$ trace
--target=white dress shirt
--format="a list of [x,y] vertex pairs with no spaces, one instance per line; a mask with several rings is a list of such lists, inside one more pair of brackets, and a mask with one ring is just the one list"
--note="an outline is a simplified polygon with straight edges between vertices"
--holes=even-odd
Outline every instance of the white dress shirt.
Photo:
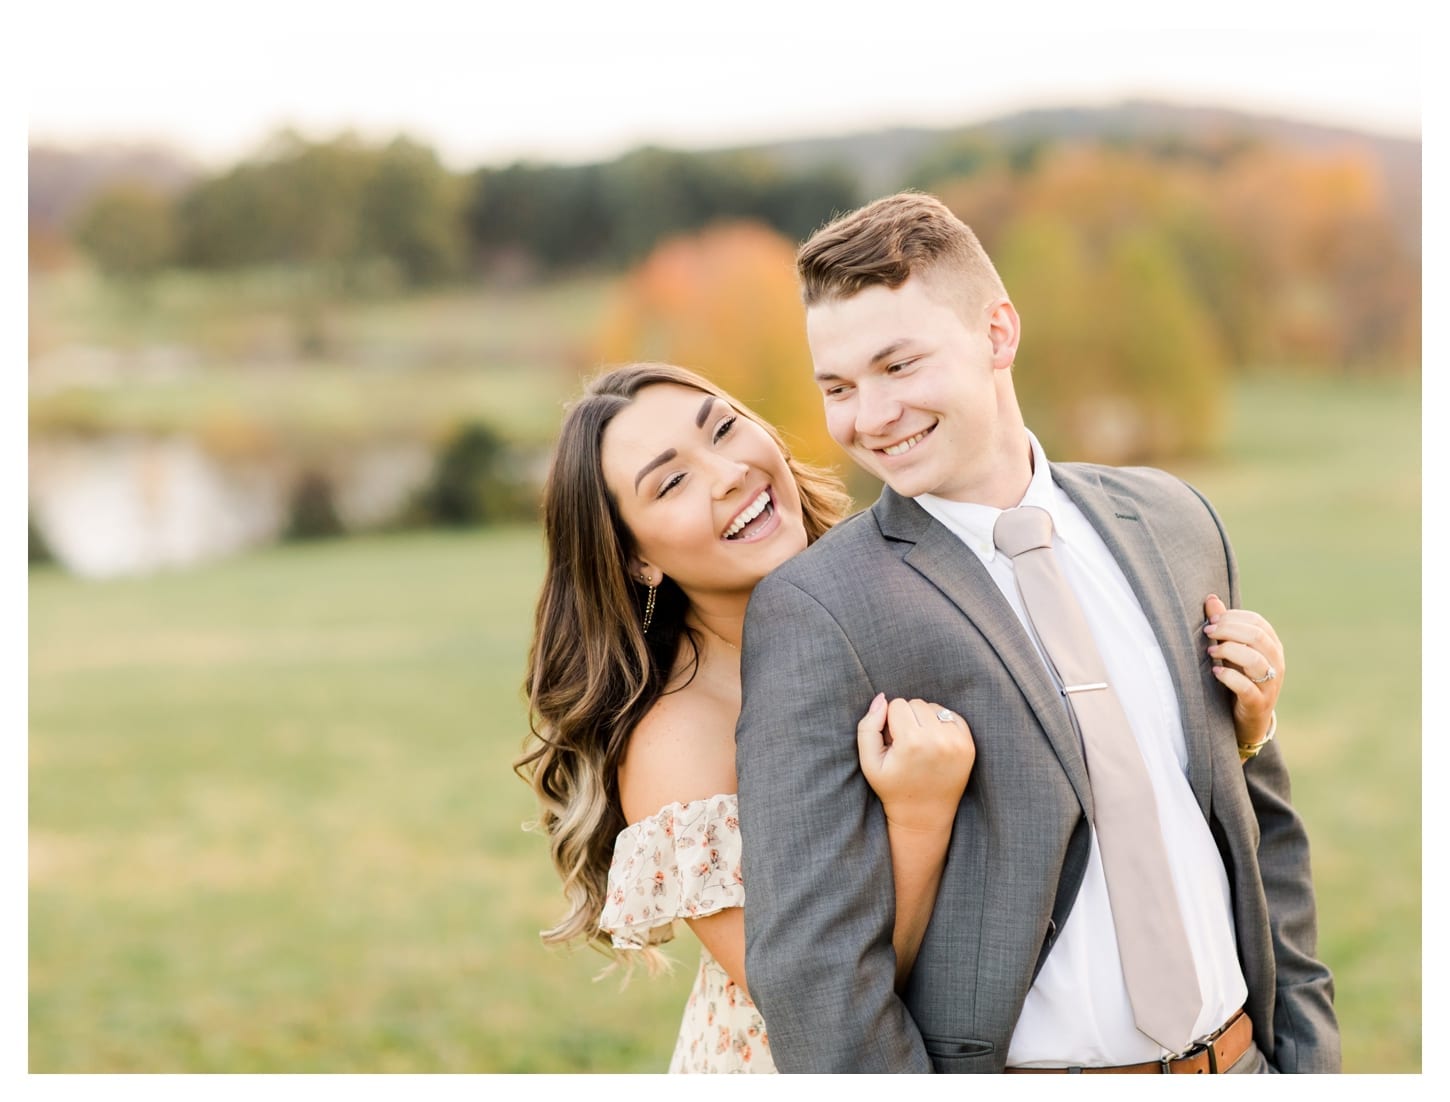
[[[1247,990],[1237,956],[1229,887],[1224,864],[1187,780],[1187,752],[1175,688],[1155,636],[1127,580],[1098,533],[1051,477],[1045,454],[1031,433],[1033,477],[1020,504],[1044,508],[1054,524],[1053,549],[1063,573],[1078,599],[1148,768],[1173,878],[1204,1002],[1193,1035],[1198,1038],[1220,1027],[1245,1001]],[[1028,994],[1007,1053],[1007,1066],[1111,1066],[1159,1059],[1165,1050],[1134,1027],[1095,830],[1085,875],[1074,906]],[[992,536],[999,509],[922,495],[914,499],[976,554],[1025,626],[1027,622],[1010,558],[996,551]]]

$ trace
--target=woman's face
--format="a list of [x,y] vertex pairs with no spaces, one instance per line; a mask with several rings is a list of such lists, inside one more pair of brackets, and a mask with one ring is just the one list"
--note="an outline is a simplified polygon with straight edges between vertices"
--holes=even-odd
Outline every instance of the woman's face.
[[738,413],[725,401],[686,386],[663,383],[644,388],[606,427],[600,448],[604,479],[634,540],[636,557],[654,580],[658,573],[672,578],[694,602],[710,594],[747,595],[765,574],[805,547],[807,541],[799,490],[778,447],[759,425]]

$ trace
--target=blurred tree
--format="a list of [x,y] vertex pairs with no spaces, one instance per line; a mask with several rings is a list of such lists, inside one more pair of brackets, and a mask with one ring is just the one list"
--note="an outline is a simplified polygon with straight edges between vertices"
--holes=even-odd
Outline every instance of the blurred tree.
[[33,567],[50,563],[54,561],[53,553],[36,523],[34,515],[32,512],[28,517],[28,566]]
[[[1101,266],[1119,238],[1149,231],[1174,257],[1177,277],[1208,319],[1227,363],[1234,367],[1293,365],[1343,369],[1412,364],[1419,361],[1419,264],[1396,235],[1393,216],[1372,162],[1362,154],[1311,155],[1220,136],[1200,149],[1192,143],[1158,142],[1147,147],[1063,146],[1042,157],[1033,172],[1018,176],[993,164],[969,177],[939,183],[936,191],[979,235],[992,256],[1018,220],[1052,215],[1075,227],[1089,263]],[[1011,287],[1015,297],[1029,289],[1021,284]]]
[[849,212],[861,203],[860,188],[852,171],[842,163],[825,163],[810,169],[778,175],[767,181],[759,201],[759,216],[771,226],[794,241],[804,241],[817,229],[838,214]]
[[1380,174],[1369,158],[1352,152],[1312,155],[1260,148],[1229,165],[1210,196],[1211,207],[1226,236],[1248,246],[1252,263],[1244,273],[1244,282],[1261,301],[1272,323],[1257,352],[1260,360],[1304,366],[1369,367],[1420,361],[1420,259],[1409,251],[1396,231]]
[[973,177],[995,165],[1006,163],[1006,151],[995,142],[978,132],[968,131],[945,140],[928,151],[906,174],[905,186],[931,192],[944,181],[958,181]]
[[334,504],[333,487],[325,475],[315,470],[306,470],[299,477],[293,489],[290,502],[289,524],[283,538],[292,541],[301,541],[333,537],[342,534],[344,530]]
[[598,343],[601,359],[610,363],[643,360],[667,361],[702,372],[781,429],[794,452],[813,462],[834,466],[841,457],[825,431],[819,392],[813,381],[794,269],[794,245],[769,228],[750,222],[721,223],[697,234],[674,237],[662,243],[623,281],[619,295],[602,327]]
[[555,270],[595,263],[606,253],[612,230],[597,166],[569,167],[518,163],[499,169],[480,169],[472,178],[463,214],[473,243],[486,267],[496,268],[501,258],[516,263],[518,255],[525,254],[547,269]]
[[755,220],[797,240],[804,238],[834,210],[849,210],[857,204],[857,188],[845,169],[832,165],[790,172],[762,154],[744,150],[703,154],[648,148],[632,152],[606,166],[602,173],[605,201],[613,216],[610,258],[619,265],[637,261],[666,236],[699,229],[715,221],[737,219]]
[[218,176],[199,181],[181,201],[184,261],[194,266],[226,269],[273,263],[310,270],[324,287],[360,286],[377,260],[388,261],[405,284],[436,282],[460,271],[463,255],[462,186],[429,148],[401,137],[379,150],[348,133],[324,142],[310,142],[287,130],[270,139],[255,157]]
[[458,427],[440,450],[431,484],[423,495],[422,512],[427,521],[448,526],[473,526],[511,520],[532,520],[536,518],[535,500],[523,485],[514,459],[504,439],[490,426],[481,422],[469,422]]
[[621,267],[638,261],[666,236],[694,230],[720,219],[751,218],[765,223],[797,240],[806,236],[835,210],[850,210],[858,201],[854,180],[844,168],[831,165],[791,172],[762,155],[743,151],[702,154],[643,147],[604,165],[568,166],[521,164],[475,173],[466,210],[471,236],[487,267],[518,266],[520,255],[532,256],[545,271],[582,266]]
[[435,283],[459,273],[464,250],[464,226],[461,214],[461,182],[443,167],[433,150],[400,137],[386,147],[362,185],[359,203],[356,252],[363,258],[381,256],[395,263],[409,286]]
[[210,269],[242,267],[273,260],[276,249],[272,240],[279,236],[263,185],[264,170],[259,165],[241,164],[219,176],[200,181],[183,196],[179,205],[182,238],[181,259],[188,266]]
[[79,216],[75,229],[76,240],[105,274],[121,279],[136,280],[155,274],[172,261],[176,252],[177,238],[171,201],[143,185],[118,184],[98,194]]
[[611,259],[620,264],[638,261],[663,237],[698,228],[712,218],[745,213],[748,183],[725,158],[697,156],[658,148],[646,148],[632,152],[610,165],[604,175],[605,200],[613,215],[614,229],[611,238]]
[[1228,367],[1208,316],[1192,293],[1170,237],[1152,227],[1132,227],[1097,242],[1080,224],[1050,210],[1019,216],[1004,233],[995,261],[1024,321],[1016,371],[1024,415],[1051,453],[1111,463],[1146,461],[1200,450],[1213,442],[1221,425],[1223,380]]
[[302,265],[338,265],[356,255],[356,242],[359,236],[361,197],[369,179],[376,170],[377,156],[350,133],[326,142],[309,142],[289,130],[273,138],[264,154],[266,169],[260,176],[271,228],[269,244],[275,260]]

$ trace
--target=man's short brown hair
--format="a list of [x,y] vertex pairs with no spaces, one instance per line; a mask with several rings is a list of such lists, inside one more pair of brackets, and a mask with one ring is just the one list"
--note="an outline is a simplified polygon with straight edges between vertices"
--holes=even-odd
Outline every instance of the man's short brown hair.
[[806,307],[828,300],[850,298],[867,287],[881,285],[895,290],[912,276],[930,274],[940,290],[947,291],[957,308],[969,308],[1006,294],[1003,282],[973,231],[935,197],[917,192],[903,192],[877,200],[822,227],[797,252],[797,270]]

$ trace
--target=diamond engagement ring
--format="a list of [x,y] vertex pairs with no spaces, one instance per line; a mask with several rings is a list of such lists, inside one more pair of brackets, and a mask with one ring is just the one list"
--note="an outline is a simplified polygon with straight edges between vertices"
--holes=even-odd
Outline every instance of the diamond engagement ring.
[[1252,683],[1258,685],[1273,680],[1277,677],[1277,670],[1270,664],[1268,664],[1267,671],[1263,677],[1258,679],[1251,679]]
[[955,713],[945,708],[941,708],[936,714],[936,718],[943,723],[952,723],[956,718]]

